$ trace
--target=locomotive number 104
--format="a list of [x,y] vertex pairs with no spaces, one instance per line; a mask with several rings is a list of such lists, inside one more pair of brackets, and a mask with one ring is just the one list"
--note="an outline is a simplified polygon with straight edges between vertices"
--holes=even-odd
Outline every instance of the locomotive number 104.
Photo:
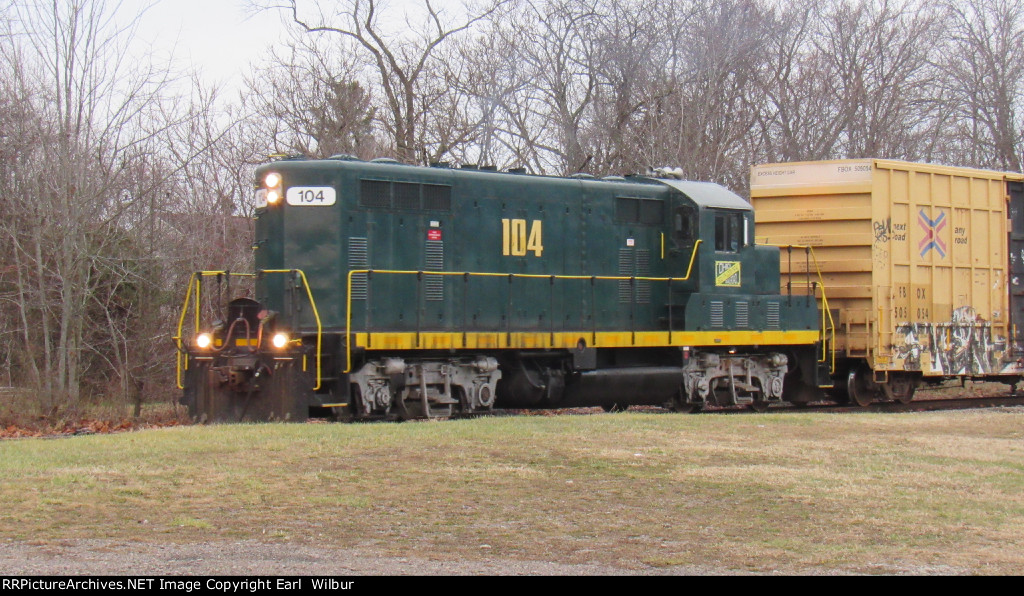
[[542,220],[532,220],[527,234],[527,221],[523,219],[502,219],[502,255],[507,256],[524,256],[531,251],[537,257],[541,257],[543,252],[542,229]]

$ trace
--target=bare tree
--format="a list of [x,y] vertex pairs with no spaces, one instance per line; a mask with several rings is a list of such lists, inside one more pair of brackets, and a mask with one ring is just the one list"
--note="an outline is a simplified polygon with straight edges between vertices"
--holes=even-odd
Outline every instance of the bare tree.
[[100,288],[121,286],[113,280],[131,274],[123,267],[127,216],[138,196],[130,192],[127,182],[134,165],[153,150],[147,143],[168,123],[153,117],[159,110],[162,89],[168,80],[166,73],[129,63],[124,45],[131,39],[133,19],[122,25],[113,17],[119,5],[109,7],[101,0],[36,0],[15,5],[18,60],[12,67],[24,82],[23,108],[29,116],[18,136],[23,140],[18,165],[8,180],[11,188],[10,205],[15,218],[7,222],[5,231],[15,256],[17,303],[24,327],[25,351],[38,386],[49,395],[66,397],[74,403],[81,393],[81,381],[95,357],[105,358],[90,328]]
[[554,126],[564,174],[587,171],[594,157],[586,151],[580,138],[581,131],[593,105],[599,82],[599,57],[597,37],[601,17],[589,3],[581,0],[552,0],[543,4],[530,3],[530,19],[524,18],[523,23],[529,23],[533,27],[520,30],[521,57],[531,70],[539,95],[550,108],[550,119]]
[[966,141],[961,143],[962,159],[972,165],[1008,170],[1022,171],[1024,155],[1024,40],[1024,5],[1014,0],[964,0],[945,4],[951,24],[951,46],[944,63],[958,124],[954,134]]
[[769,161],[791,161],[828,159],[836,157],[838,144],[843,128],[843,120],[839,117],[840,107],[839,76],[832,63],[813,42],[817,32],[817,3],[808,0],[787,6],[776,13],[768,43],[769,59],[756,78],[756,88],[763,96],[759,111],[760,115],[759,124],[762,159]]
[[540,37],[540,24],[531,5],[523,9],[517,4],[504,6],[481,25],[479,35],[460,44],[460,69],[452,75],[452,84],[471,102],[467,109],[478,115],[478,124],[473,144],[467,146],[456,157],[467,163],[501,164],[506,167],[523,167],[537,173],[563,172],[566,168],[560,143],[558,121],[552,114],[543,83],[538,80],[538,69],[547,67],[543,60],[532,60],[523,54],[536,51],[534,40]]
[[597,8],[602,14],[597,35],[599,59],[594,65],[598,70],[599,80],[595,91],[593,120],[584,128],[583,143],[588,147],[587,153],[594,156],[591,168],[592,173],[599,175],[631,173],[644,171],[652,163],[644,163],[635,148],[644,143],[643,118],[657,100],[664,99],[666,90],[655,85],[671,56],[670,51],[674,34],[673,27],[680,21],[649,10],[647,3],[611,0],[599,4]]
[[383,122],[395,144],[395,155],[401,160],[413,163],[426,161],[427,151],[422,138],[422,129],[427,114],[423,102],[425,74],[434,67],[433,61],[438,51],[450,38],[468,30],[506,0],[497,0],[480,8],[467,8],[464,14],[453,18],[444,9],[438,8],[429,0],[423,0],[421,21],[406,15],[404,29],[382,23],[382,11],[387,4],[378,0],[340,0],[329,5],[298,0],[270,1],[259,5],[269,8],[282,8],[290,12],[292,21],[308,33],[320,33],[339,36],[352,41],[365,52],[377,76],[377,83],[384,99]]
[[767,57],[767,34],[769,21],[763,8],[754,0],[713,1],[692,3],[688,11],[674,11],[673,36],[667,65],[656,84],[660,96],[646,113],[643,124],[645,143],[638,149],[649,165],[675,165],[681,167],[688,178],[715,181],[740,189],[744,188],[756,138],[750,131],[756,130],[759,117],[759,104],[753,96],[757,73],[764,68]]
[[307,155],[321,158],[336,154],[350,154],[366,159],[380,155],[379,142],[374,135],[373,126],[375,111],[370,93],[358,82],[357,64],[344,58],[351,56],[350,49],[344,46],[321,47],[306,35],[293,40],[282,50],[271,51],[266,65],[257,68],[247,80],[246,103],[266,128],[261,136],[272,138],[274,153]]
[[[23,56],[23,50],[15,42],[9,33],[0,38],[0,151],[0,192],[6,199],[0,203],[0,236],[4,266],[0,268],[1,299],[3,307],[4,338],[12,348],[16,345],[21,349],[10,349],[12,356],[8,361],[8,377],[16,376],[24,378],[40,387],[45,384],[35,350],[27,349],[33,346],[32,326],[35,322],[32,305],[38,302],[34,297],[35,287],[27,278],[30,274],[26,269],[26,256],[27,229],[36,222],[40,214],[38,209],[23,209],[18,197],[25,178],[41,174],[35,169],[37,154],[43,141],[43,132],[39,113],[33,103],[35,94],[27,81],[33,77]],[[8,21],[4,31],[10,31]]]
[[895,0],[862,0],[855,4],[835,0],[825,9],[816,48],[837,78],[837,90],[840,102],[836,116],[842,124],[840,157],[891,157],[918,159],[929,137],[927,128],[933,121],[931,93],[937,85],[936,70],[932,67],[941,32],[939,14],[928,4],[899,3]]
[[541,173],[573,173],[593,170],[596,150],[607,150],[602,145],[605,138],[595,121],[599,89],[603,81],[602,66],[606,17],[601,13],[604,6],[580,0],[525,0],[506,12],[496,12],[484,34],[463,48],[462,55],[469,64],[456,83],[471,96],[480,116],[481,155],[503,156],[497,159]]

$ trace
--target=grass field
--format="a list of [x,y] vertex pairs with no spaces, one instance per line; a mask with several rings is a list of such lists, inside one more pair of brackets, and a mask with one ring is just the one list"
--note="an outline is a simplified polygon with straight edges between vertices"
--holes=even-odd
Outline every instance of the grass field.
[[739,571],[1020,574],[1024,568],[1024,409],[900,414],[852,414],[678,415],[634,412],[580,416],[524,416],[423,423],[194,426],[68,438],[0,440],[0,539],[43,544],[64,539],[104,538],[125,541],[212,542],[251,539],[341,546],[379,555],[469,560],[502,558],[613,565],[626,569],[698,565]]

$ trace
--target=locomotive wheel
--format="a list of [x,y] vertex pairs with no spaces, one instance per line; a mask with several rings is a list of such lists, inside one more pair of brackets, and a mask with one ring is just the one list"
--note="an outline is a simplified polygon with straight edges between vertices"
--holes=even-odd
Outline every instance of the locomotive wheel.
[[755,400],[747,406],[753,411],[760,413],[766,412],[769,408],[769,402],[765,400]]
[[454,413],[453,405],[438,404],[438,405],[429,405],[430,418],[451,418]]
[[354,418],[353,409],[349,406],[339,406],[330,408],[333,420],[339,422],[351,422]]
[[766,412],[769,408],[769,402],[764,393],[760,381],[755,381],[759,391],[754,397],[753,401],[748,406],[753,412],[762,413]]
[[874,401],[876,397],[875,393],[870,386],[871,384],[867,376],[871,372],[865,367],[858,367],[850,371],[847,378],[846,388],[851,404],[863,407],[867,407]]
[[674,396],[670,404],[668,404],[672,411],[679,413],[694,413],[699,412],[702,408],[701,404],[693,402],[687,400],[683,390],[681,387]]

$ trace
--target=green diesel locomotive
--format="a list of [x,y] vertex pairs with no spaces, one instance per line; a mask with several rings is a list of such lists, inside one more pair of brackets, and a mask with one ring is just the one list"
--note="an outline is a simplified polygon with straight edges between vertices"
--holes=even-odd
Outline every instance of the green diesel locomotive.
[[[716,184],[678,180],[675,176],[550,177],[472,167],[409,166],[385,158],[366,162],[340,155],[327,160],[285,159],[257,169],[255,259],[250,296],[232,299],[224,308],[203,307],[238,276],[225,272],[197,272],[189,285],[176,339],[179,347],[178,378],[189,413],[203,420],[302,420],[325,409],[341,419],[434,417],[478,413],[497,408],[627,407],[634,404],[667,405],[686,412],[710,404],[762,408],[779,401],[807,402],[828,379],[827,319],[817,305],[821,289],[810,273],[804,283],[780,288],[780,247],[755,245],[753,210],[745,200]],[[809,260],[806,251],[789,249],[783,258]]]

